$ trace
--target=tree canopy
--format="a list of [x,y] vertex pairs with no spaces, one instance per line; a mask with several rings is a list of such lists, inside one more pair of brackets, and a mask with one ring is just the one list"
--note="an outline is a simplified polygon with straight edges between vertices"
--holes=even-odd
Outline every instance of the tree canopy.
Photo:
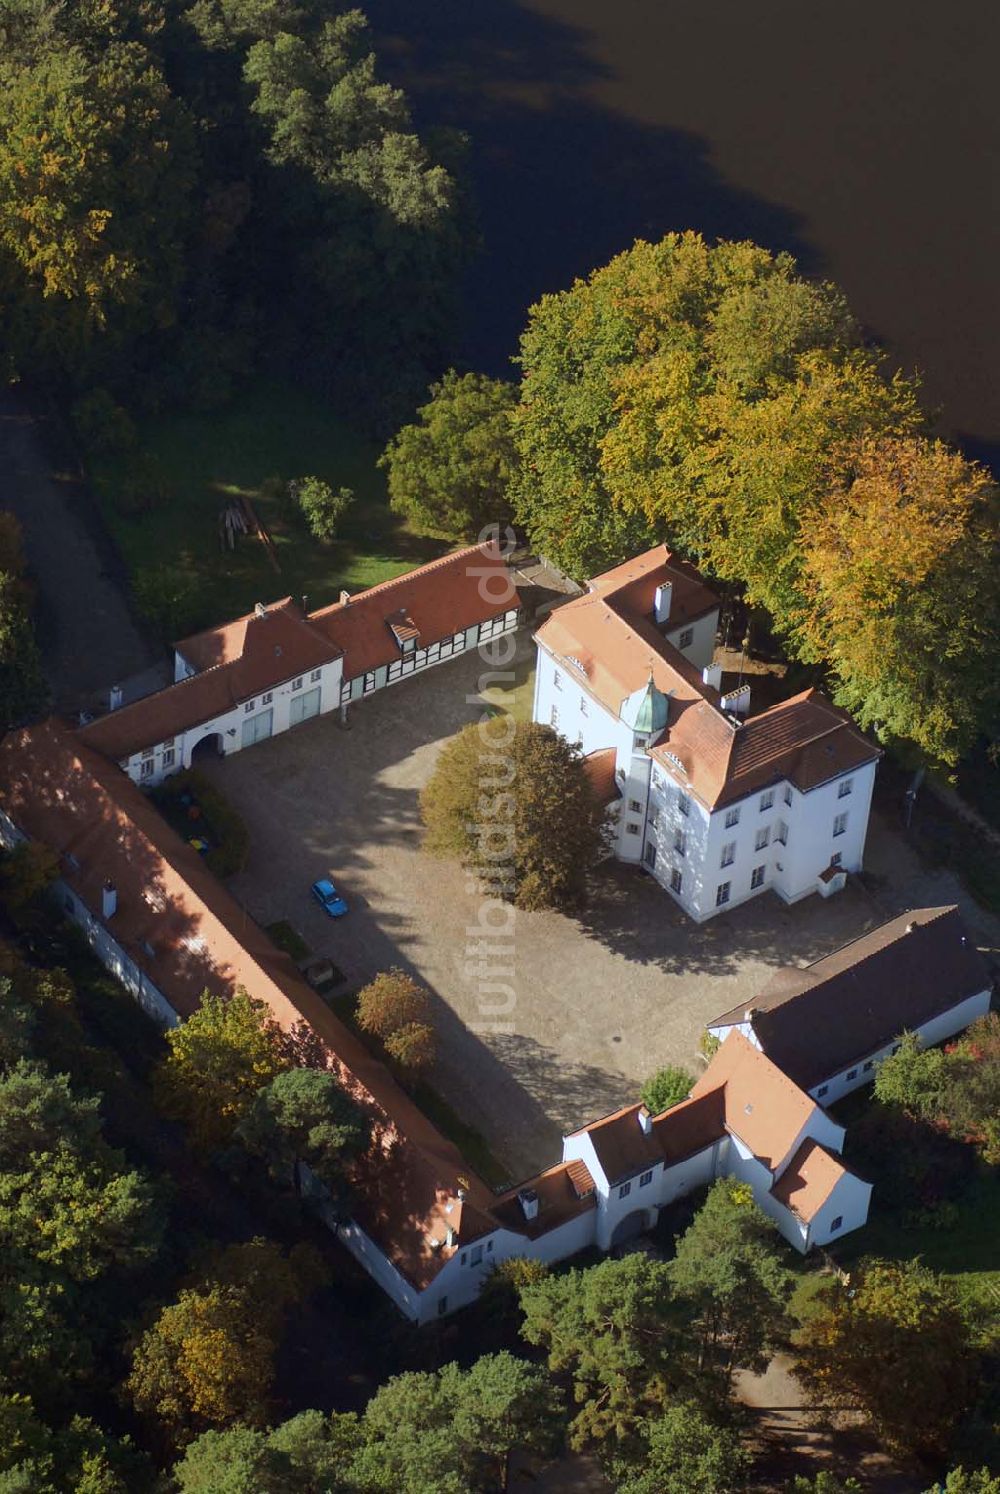
[[671,1065],[658,1070],[644,1084],[640,1092],[642,1101],[653,1115],[657,1115],[687,1098],[694,1083],[693,1077],[681,1067]]
[[644,1428],[641,1447],[632,1467],[627,1462],[620,1466],[616,1483],[617,1494],[735,1494],[745,1487],[745,1476],[751,1460],[734,1431],[710,1421],[697,1404],[681,1402],[667,1407],[662,1414],[651,1419]]
[[593,793],[580,752],[547,726],[506,717],[486,723],[470,724],[446,745],[420,801],[428,848],[434,854],[458,856],[496,895],[526,909],[571,908],[583,901],[588,874],[600,856],[602,811]]
[[257,1092],[236,1128],[236,1135],[250,1151],[264,1160],[274,1180],[301,1193],[300,1163],[304,1165],[337,1196],[344,1190],[344,1166],[367,1146],[370,1137],[367,1118],[331,1073],[313,1068],[295,1068],[283,1071]]

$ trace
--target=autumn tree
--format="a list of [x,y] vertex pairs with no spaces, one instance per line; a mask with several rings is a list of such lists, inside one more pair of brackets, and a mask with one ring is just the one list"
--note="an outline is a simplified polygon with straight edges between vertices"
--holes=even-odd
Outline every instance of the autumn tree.
[[717,1373],[728,1391],[730,1377],[736,1368],[761,1370],[786,1337],[790,1325],[786,1308],[796,1280],[781,1258],[776,1228],[754,1201],[750,1186],[724,1177],[715,1182],[689,1228],[677,1239],[676,1254],[669,1266],[673,1289],[690,1314],[690,1329],[697,1344],[699,1368]]
[[863,1263],[848,1285],[838,1283],[822,1289],[819,1310],[800,1333],[798,1373],[818,1402],[860,1405],[883,1436],[895,1447],[935,1457],[947,1443],[955,1422],[971,1401],[977,1368],[965,1319],[950,1284],[916,1260],[902,1263],[872,1260]]
[[378,464],[386,470],[391,506],[417,529],[457,540],[475,540],[488,525],[508,525],[511,515],[509,489],[517,460],[510,417],[518,399],[515,385],[474,373],[460,375],[452,368],[430,390],[430,399],[418,410],[416,420],[402,428],[389,443]]
[[366,1148],[370,1136],[367,1118],[331,1073],[313,1068],[293,1068],[277,1074],[271,1082],[256,1093],[234,1133],[251,1152],[264,1160],[272,1177],[280,1186],[292,1187],[298,1196],[302,1190],[301,1168],[303,1164],[337,1196],[344,1191],[344,1167],[348,1161]]
[[603,812],[594,795],[579,751],[547,726],[503,717],[467,726],[445,746],[420,800],[427,848],[432,854],[457,856],[494,895],[526,909],[571,909],[584,899],[587,876],[599,857]]
[[677,1066],[667,1066],[654,1073],[644,1084],[640,1092],[642,1101],[653,1115],[658,1115],[687,1098],[694,1084],[694,1079],[686,1070]]
[[263,1002],[252,998],[242,989],[225,999],[205,992],[198,1009],[183,1023],[165,1033],[169,1051],[153,1078],[158,1103],[165,1114],[186,1124],[199,1147],[210,1149],[225,1145],[249,1109],[257,1092],[291,1065],[283,1036]]
[[878,1064],[875,1082],[876,1099],[950,1133],[955,1139],[971,1141],[989,1165],[1000,1162],[1000,1015],[990,1012],[971,1025],[959,1040],[945,1048],[924,1048],[917,1034],[905,1033],[900,1036],[898,1050]]
[[680,1403],[670,1406],[645,1425],[639,1447],[633,1458],[617,1464],[616,1494],[736,1494],[745,1487],[745,1476],[752,1460],[734,1431],[710,1421],[696,1403]]
[[430,1020],[430,999],[427,991],[401,969],[394,967],[390,971],[381,973],[365,986],[358,995],[357,1020],[362,1030],[379,1039],[388,1054],[406,1070],[416,1073],[432,1065],[436,1051],[434,1030]]
[[793,635],[801,657],[827,661],[836,681],[835,699],[881,736],[913,742],[931,759],[954,765],[983,729],[1000,726],[1000,682],[994,664],[1000,644],[1000,495],[991,474],[940,443],[914,437],[894,438],[864,436],[834,453],[831,481],[803,536],[803,606]]
[[948,1059],[943,1049],[936,1047],[925,1047],[919,1035],[904,1031],[899,1037],[896,1051],[878,1062],[875,1075],[874,1092],[876,1099],[883,1104],[891,1104],[916,1117],[927,1119],[938,1111],[947,1082]]
[[561,1397],[542,1369],[506,1352],[480,1357],[467,1371],[452,1363],[437,1372],[401,1374],[386,1382],[367,1405],[362,1421],[363,1443],[351,1471],[362,1488],[389,1489],[405,1494],[424,1494],[430,1490],[473,1489],[500,1493],[508,1487],[508,1460],[515,1449],[545,1460],[557,1452],[562,1430]]
[[354,500],[354,494],[350,488],[344,487],[335,490],[329,484],[315,476],[307,476],[294,482],[291,486],[298,506],[313,536],[324,544],[330,543],[336,536],[340,523]]
[[645,1418],[656,1415],[668,1397],[690,1380],[691,1362],[686,1345],[683,1318],[678,1309],[670,1269],[637,1253],[581,1270],[573,1270],[525,1285],[520,1291],[524,1320],[522,1334],[528,1343],[545,1351],[552,1374],[569,1379],[578,1410],[568,1429],[572,1447],[618,1443],[638,1432]]

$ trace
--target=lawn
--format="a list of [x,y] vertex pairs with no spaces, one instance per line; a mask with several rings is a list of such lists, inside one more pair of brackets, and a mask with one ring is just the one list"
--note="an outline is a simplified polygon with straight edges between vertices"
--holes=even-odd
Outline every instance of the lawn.
[[[172,414],[147,419],[140,427],[142,461],[154,475],[147,487],[157,495],[140,513],[123,496],[131,477],[128,457],[103,458],[92,463],[91,476],[103,513],[127,565],[140,606],[168,639],[249,611],[256,601],[306,595],[312,608],[337,599],[340,589],[359,590],[390,578],[446,551],[447,544],[413,534],[389,510],[383,474],[375,466],[379,450],[352,428],[337,419],[320,399],[294,388],[260,381],[240,393],[230,405],[220,411]],[[315,474],[335,487],[349,486],[356,495],[337,542],[324,546],[312,538],[298,514],[285,502],[259,492],[267,477],[292,478]],[[218,529],[219,513],[236,494],[249,498],[273,540],[280,571],[275,571],[259,539],[241,536],[234,551],[222,548]]]

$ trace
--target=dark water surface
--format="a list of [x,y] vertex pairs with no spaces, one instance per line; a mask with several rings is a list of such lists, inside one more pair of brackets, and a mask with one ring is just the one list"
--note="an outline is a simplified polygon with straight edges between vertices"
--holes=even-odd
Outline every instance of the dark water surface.
[[422,124],[449,123],[469,131],[485,251],[471,276],[466,356],[470,364],[503,373],[531,300],[602,263],[635,239],[693,226],[709,236],[740,236],[797,253],[804,268],[842,283],[856,313],[904,367],[921,369],[928,404],[940,408],[942,432],[963,437],[977,454],[1000,459],[1000,413],[994,371],[1000,339],[1000,102],[1000,6],[993,0],[839,0],[759,0],[426,0],[371,0],[367,7],[394,72],[409,90]]

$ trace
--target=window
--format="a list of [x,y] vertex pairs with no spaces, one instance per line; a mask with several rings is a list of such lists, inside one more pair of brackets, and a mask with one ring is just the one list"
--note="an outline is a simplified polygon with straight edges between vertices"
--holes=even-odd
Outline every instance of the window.
[[735,860],[736,844],[735,840],[725,844],[722,849],[720,864],[723,868],[732,864]]
[[775,840],[782,845],[786,845],[788,840],[788,825],[783,821],[779,821],[775,833]]
[[718,885],[716,896],[716,907],[724,906],[729,901],[730,897],[731,883],[728,881]]
[[416,645],[416,640],[412,637],[401,640],[400,646],[401,650],[404,655],[414,652]]
[[791,806],[793,799],[793,794],[790,786],[786,785],[783,792],[783,798],[784,802],[787,806]]
[[150,758],[142,760],[140,768],[140,775],[143,780],[153,776],[154,768],[154,761]]
[[838,1231],[841,1228],[843,1220],[841,1216],[837,1216],[831,1221],[830,1228],[831,1233]]
[[454,648],[459,651],[463,650],[466,645],[466,636],[464,630],[456,633],[453,637]]
[[173,766],[175,759],[175,750],[171,748],[164,751],[162,757],[162,767],[167,768]]
[[310,691],[297,694],[295,699],[290,703],[289,718],[289,725],[294,726],[320,714],[321,686],[315,686]]
[[770,839],[770,826],[757,830],[755,837],[755,851],[760,851],[768,846]]
[[680,633],[678,645],[682,651],[692,645],[694,637],[694,628],[686,628]]
[[848,820],[848,812],[843,812],[835,817],[833,829],[833,836],[838,837],[846,832]]
[[445,1296],[439,1300],[437,1310],[439,1316],[443,1316],[447,1311],[448,1298]]
[[294,691],[302,688],[303,682],[303,677],[298,677],[292,681],[291,689]]
[[641,802],[634,799],[629,799],[629,808],[630,812],[641,813]]
[[553,683],[555,689],[562,689],[562,682],[560,673],[556,670],[553,674]]
[[853,786],[853,780],[849,778],[841,781],[838,788],[838,798],[844,798],[851,794]]
[[552,705],[550,713],[550,724],[553,728],[557,728],[559,720],[558,708],[554,705]]
[[471,1265],[474,1267],[481,1264],[483,1256],[483,1248],[482,1244],[477,1244],[472,1247],[471,1252]]
[[662,776],[655,767],[652,771],[652,784],[655,789],[662,789],[664,780]]
[[463,1251],[460,1257],[460,1264],[464,1266],[467,1263],[468,1253],[469,1252]]
[[631,1190],[631,1182],[626,1182],[619,1187],[618,1192],[618,1196],[619,1200],[626,1198],[629,1194]]
[[588,715],[587,702],[585,697],[581,696],[580,701],[580,714],[584,716]]
[[246,748],[270,737],[272,733],[273,712],[270,708],[260,712],[244,721],[242,732],[242,746]]
[[363,694],[366,695],[373,693],[376,687],[376,676],[375,671],[369,671],[365,673],[363,681]]
[[760,798],[759,807],[760,812],[764,812],[772,807],[774,803],[774,789],[765,792]]
[[842,862],[842,853],[838,852],[831,855],[831,865],[837,867],[841,866]]
[[650,843],[645,847],[645,861],[650,868],[655,867],[657,851],[656,846]]
[[316,669],[311,672],[310,678],[311,682],[315,683],[321,679],[322,669]]
[[253,711],[256,704],[255,699],[244,703],[244,712],[249,713]]
[[761,865],[753,869],[751,877],[751,890],[756,890],[763,886],[765,878],[765,866]]
[[740,817],[740,809],[738,807],[730,809],[726,812],[725,821],[725,828],[732,828],[738,825]]
[[671,891],[680,896],[682,889],[682,872],[674,867],[671,871],[670,885]]
[[640,832],[640,826],[638,822],[632,821],[628,821],[626,825],[626,832],[631,835],[638,835]]
[[644,1187],[651,1183],[653,1175],[652,1169],[641,1174],[639,1181],[639,1186]]
[[273,700],[273,692],[267,691],[262,695],[261,700],[262,705],[266,706],[271,704]]
[[868,1072],[872,1070],[873,1066],[873,1060],[869,1060],[864,1063],[863,1068],[863,1072]]
[[678,794],[677,806],[678,810],[683,816],[688,817],[690,813],[690,799],[688,795],[679,789]]
[[853,1068],[847,1072],[846,1077],[848,1081],[852,1080],[856,1078],[858,1073],[858,1068]]
[[486,1247],[487,1253],[492,1253],[494,1243],[492,1239],[487,1241]]
[[175,746],[175,740],[174,736],[169,738],[165,739],[162,745],[165,750]]
[[145,759],[152,758],[156,748],[149,747],[142,750],[142,758]]
[[676,829],[674,836],[674,849],[682,858],[686,853],[686,834],[682,829]]
[[826,1083],[818,1088],[817,1093],[817,1097],[821,1097],[827,1094],[829,1086]]

